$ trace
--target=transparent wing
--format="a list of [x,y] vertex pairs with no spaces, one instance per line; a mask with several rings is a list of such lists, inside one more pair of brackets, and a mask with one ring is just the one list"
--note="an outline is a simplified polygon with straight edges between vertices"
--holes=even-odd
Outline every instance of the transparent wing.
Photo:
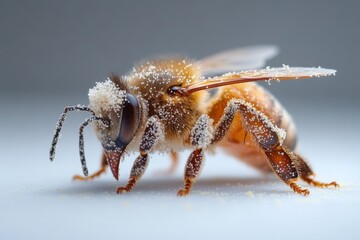
[[182,91],[186,94],[189,94],[197,91],[209,89],[223,86],[227,85],[243,83],[248,82],[263,81],[270,80],[290,80],[307,78],[316,77],[335,75],[336,71],[332,69],[318,68],[314,68],[292,67],[285,66],[280,68],[269,68],[257,70],[245,71],[232,73],[228,73],[223,75],[211,78],[205,79],[204,81],[191,84],[187,86],[183,87]]
[[221,52],[207,57],[197,62],[202,71],[204,75],[212,75],[235,71],[239,71],[260,68],[264,66],[267,60],[273,57],[278,54],[278,49],[276,46],[268,45],[260,45],[258,46],[253,46],[233,49]]

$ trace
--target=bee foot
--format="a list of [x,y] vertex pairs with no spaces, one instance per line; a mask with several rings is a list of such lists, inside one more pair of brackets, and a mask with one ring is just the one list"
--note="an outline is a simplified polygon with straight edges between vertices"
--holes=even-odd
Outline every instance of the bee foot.
[[188,177],[184,179],[184,188],[180,189],[177,194],[177,196],[186,196],[190,193],[194,180],[195,179],[191,178]]
[[79,175],[74,175],[72,178],[72,180],[77,181],[86,181],[90,179],[88,177],[84,177]]
[[332,186],[336,188],[340,188],[340,185],[335,181],[332,182],[327,184],[328,186]]
[[127,187],[121,187],[117,188],[117,194],[121,194],[126,193],[131,191],[131,189],[126,186]]
[[104,173],[106,172],[106,166],[102,166],[99,170],[92,174],[86,177],[80,175],[76,175],[71,178],[75,181],[87,181],[92,180],[98,177]]
[[314,186],[317,187],[322,188],[326,188],[331,187],[338,188],[341,186],[336,182],[334,181],[329,183],[325,183],[318,181],[312,179],[312,178],[306,177],[308,178],[303,178],[303,180],[309,184]]
[[296,184],[294,180],[289,180],[288,183],[291,189],[296,193],[300,194],[304,196],[306,196],[310,194],[310,191],[307,189],[305,189]]
[[131,177],[129,180],[128,184],[126,186],[122,187],[118,187],[117,189],[117,193],[120,194],[126,193],[132,191],[132,190],[135,186],[138,180],[138,178],[136,177]]
[[189,189],[181,189],[177,192],[177,196],[183,197],[181,196],[187,196],[189,193],[190,192]]
[[295,191],[294,189],[295,192],[299,194],[304,196],[308,196],[310,193],[311,192],[307,189],[300,189]]

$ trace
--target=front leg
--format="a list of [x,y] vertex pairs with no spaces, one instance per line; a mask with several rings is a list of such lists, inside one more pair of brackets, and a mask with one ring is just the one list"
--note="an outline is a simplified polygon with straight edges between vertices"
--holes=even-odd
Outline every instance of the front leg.
[[148,165],[149,159],[148,153],[151,151],[158,142],[163,140],[164,132],[163,126],[158,117],[154,116],[148,119],[146,128],[142,138],[139,150],[140,154],[136,159],[133,165],[127,185],[123,187],[119,187],[116,192],[119,193],[130,192],[143,175]]
[[102,153],[101,161],[101,165],[99,170],[98,170],[92,174],[88,176],[84,177],[85,176],[77,175],[73,176],[73,180],[80,181],[85,181],[92,180],[98,177],[106,172],[106,167],[107,169],[108,164],[105,153]]
[[147,154],[139,154],[141,155],[137,157],[133,165],[127,185],[123,187],[118,187],[117,192],[118,193],[122,193],[129,192],[133,189],[140,178],[141,178],[145,171],[148,165],[148,162],[149,158]]
[[196,148],[190,155],[187,161],[185,169],[184,178],[184,188],[179,190],[177,194],[179,196],[185,196],[189,194],[193,185],[200,173],[203,165],[204,155],[203,149],[207,147],[211,143],[213,136],[213,130],[212,125],[213,121],[207,114],[203,114],[197,121],[191,132],[191,144]]

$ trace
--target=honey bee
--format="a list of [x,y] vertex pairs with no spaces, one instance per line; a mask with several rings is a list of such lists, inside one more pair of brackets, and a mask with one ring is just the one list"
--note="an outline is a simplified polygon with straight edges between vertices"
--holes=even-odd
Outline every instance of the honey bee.
[[[177,153],[185,149],[192,150],[185,167],[184,186],[178,192],[178,196],[185,196],[189,194],[202,169],[205,151],[218,147],[263,172],[273,172],[296,193],[308,195],[309,191],[296,183],[299,179],[317,187],[339,186],[336,182],[324,183],[315,180],[313,171],[296,149],[296,133],[295,126],[289,114],[273,96],[256,82],[276,80],[277,81],[334,75],[336,70],[320,68],[304,68],[283,66],[279,68],[268,68],[257,70],[244,70],[263,66],[265,61],[276,54],[277,50],[274,46],[257,46],[245,48],[235,49],[213,55],[196,62],[182,57],[162,58],[140,62],[126,76],[110,75],[106,81],[97,83],[95,87],[89,90],[89,106],[67,106],[58,121],[50,151],[50,160],[54,159],[56,146],[66,115],[70,111],[86,111],[93,115],[80,126],[79,140],[80,156],[84,177],[78,175],[73,178],[79,180],[89,180],[104,174],[108,166],[117,181],[119,177],[120,160],[126,152],[140,152],[133,164],[128,182],[125,186],[117,188],[117,193],[130,192],[143,175],[149,163],[149,154],[156,151],[170,153],[173,161],[177,161]],[[97,136],[103,147],[100,170],[88,176],[84,150],[83,129],[93,121]]]

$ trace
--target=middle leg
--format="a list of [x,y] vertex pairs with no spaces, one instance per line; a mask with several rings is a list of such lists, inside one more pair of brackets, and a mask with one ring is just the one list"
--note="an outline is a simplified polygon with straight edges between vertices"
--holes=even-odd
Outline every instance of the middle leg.
[[184,188],[180,189],[177,194],[179,196],[185,196],[189,194],[196,179],[199,175],[200,174],[203,162],[203,157],[204,157],[202,149],[196,149],[191,153],[189,157],[185,168],[184,181]]
[[185,169],[184,178],[184,188],[180,189],[177,194],[179,196],[185,196],[189,194],[195,181],[200,174],[202,169],[204,157],[204,153],[203,149],[210,145],[213,137],[213,126],[212,128],[213,121],[208,115],[204,114],[199,117],[199,118],[192,129],[190,138],[191,142],[191,145],[195,147],[195,149],[190,155],[187,161]]

